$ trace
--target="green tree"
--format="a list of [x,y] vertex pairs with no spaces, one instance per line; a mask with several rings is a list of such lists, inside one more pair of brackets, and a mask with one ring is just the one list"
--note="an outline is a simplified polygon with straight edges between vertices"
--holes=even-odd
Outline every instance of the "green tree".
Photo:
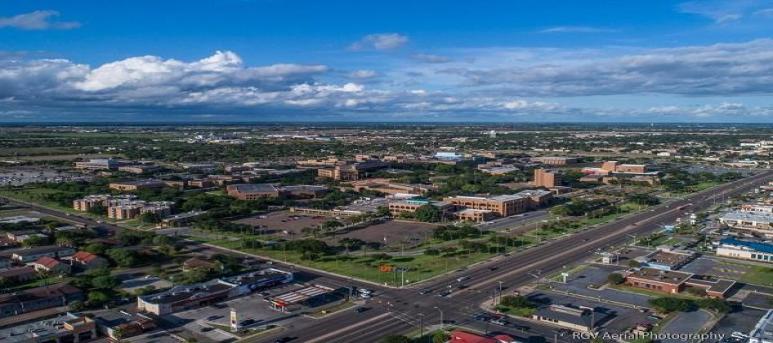
[[100,306],[110,301],[110,296],[105,292],[97,290],[93,290],[88,293],[88,303],[92,306]]
[[161,216],[157,213],[147,212],[140,215],[139,219],[142,223],[146,223],[153,224],[161,222]]
[[120,283],[116,278],[110,275],[106,275],[102,276],[94,277],[91,281],[92,286],[99,289],[112,289],[118,286]]
[[615,273],[610,273],[607,278],[607,281],[611,284],[616,285],[620,284],[624,282],[624,278],[621,274]]
[[449,338],[450,340],[450,335],[447,333],[443,331],[436,331],[432,336],[432,342],[435,343],[443,343],[448,342]]
[[432,222],[432,223],[441,221],[442,217],[442,213],[440,209],[436,206],[430,204],[426,204],[421,206],[417,208],[414,214],[415,219],[424,222]]
[[671,297],[662,297],[648,300],[648,303],[660,312],[664,313],[679,312],[685,312],[694,309],[695,305],[691,300],[686,299]]

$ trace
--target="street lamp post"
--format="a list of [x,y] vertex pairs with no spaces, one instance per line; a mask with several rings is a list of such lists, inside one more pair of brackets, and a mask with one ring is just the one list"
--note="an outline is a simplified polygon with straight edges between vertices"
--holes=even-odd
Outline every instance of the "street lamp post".
[[434,309],[438,310],[440,314],[440,325],[442,331],[444,328],[444,314],[442,310],[439,307],[435,306]]

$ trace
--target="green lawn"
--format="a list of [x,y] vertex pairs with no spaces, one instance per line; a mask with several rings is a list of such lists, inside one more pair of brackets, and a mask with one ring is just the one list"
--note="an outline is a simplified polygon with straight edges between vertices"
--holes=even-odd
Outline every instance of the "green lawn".
[[400,272],[380,272],[380,266],[386,264],[407,269],[404,275],[406,284],[412,283],[464,267],[491,257],[496,254],[482,253],[471,253],[448,257],[423,255],[399,257],[384,259],[369,255],[363,256],[354,252],[348,255],[325,256],[316,260],[303,260],[299,252],[265,249],[241,248],[241,241],[225,240],[210,241],[209,243],[279,260],[298,264],[330,272],[346,275],[387,285],[398,286],[402,283]]
[[766,286],[773,286],[773,268],[769,267],[758,266],[754,266],[740,277],[741,282],[759,285]]

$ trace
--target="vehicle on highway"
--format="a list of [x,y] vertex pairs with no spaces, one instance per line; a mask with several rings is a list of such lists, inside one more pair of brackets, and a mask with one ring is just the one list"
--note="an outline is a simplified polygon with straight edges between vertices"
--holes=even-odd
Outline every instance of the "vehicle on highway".
[[275,340],[274,343],[284,343],[292,341],[295,338],[289,337],[282,337],[280,338]]
[[432,292],[432,290],[430,289],[423,289],[419,291],[419,293],[420,295],[424,295]]
[[487,313],[483,312],[482,312],[474,315],[473,314],[473,319],[479,321],[488,321],[491,319],[491,315]]
[[355,311],[358,313],[361,313],[366,311],[370,309],[371,308],[365,307],[357,307]]
[[503,326],[507,326],[508,322],[507,321],[504,317],[493,317],[495,318],[491,318],[490,323],[497,325]]
[[452,292],[452,290],[445,290],[437,294],[438,297],[445,297],[451,294]]
[[462,282],[466,280],[470,279],[470,276],[463,276],[458,278],[457,277],[457,282]]

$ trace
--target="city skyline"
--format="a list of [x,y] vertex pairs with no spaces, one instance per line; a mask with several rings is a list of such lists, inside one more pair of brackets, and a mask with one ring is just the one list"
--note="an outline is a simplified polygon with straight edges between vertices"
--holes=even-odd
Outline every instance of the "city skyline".
[[159,121],[258,122],[275,121],[494,122],[722,122],[773,123],[773,106],[768,99],[773,87],[773,24],[773,1],[704,2],[598,2],[580,5],[569,2],[495,2],[475,7],[439,2],[375,4],[260,1],[225,1],[214,4],[171,2],[150,6],[149,2],[118,3],[106,8],[95,2],[9,1],[0,6],[0,95],[0,122],[150,122]]

